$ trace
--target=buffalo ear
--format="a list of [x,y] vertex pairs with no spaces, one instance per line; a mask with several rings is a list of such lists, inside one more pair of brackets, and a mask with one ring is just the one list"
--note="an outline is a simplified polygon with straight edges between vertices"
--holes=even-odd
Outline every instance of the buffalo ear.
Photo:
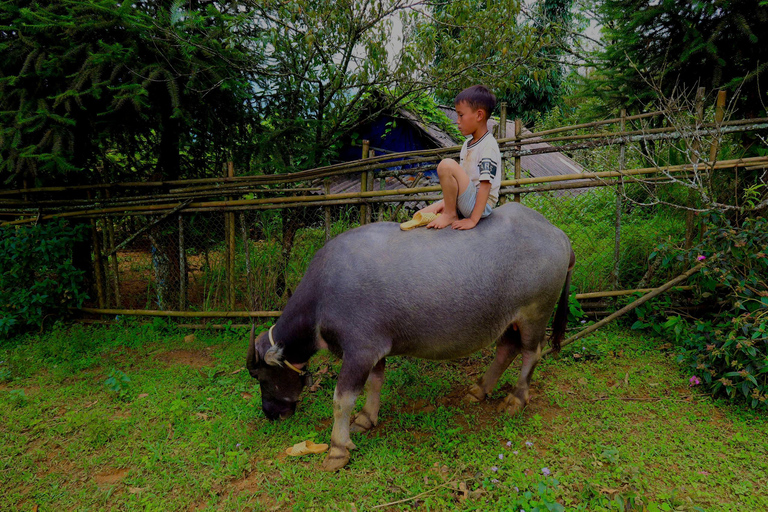
[[283,351],[281,346],[275,345],[268,349],[264,356],[264,362],[271,366],[283,366]]

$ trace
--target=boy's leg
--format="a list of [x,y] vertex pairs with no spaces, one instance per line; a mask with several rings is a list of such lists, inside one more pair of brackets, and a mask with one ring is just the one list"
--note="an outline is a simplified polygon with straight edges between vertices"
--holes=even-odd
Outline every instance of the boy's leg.
[[443,159],[437,167],[437,171],[444,198],[443,200],[444,204],[442,215],[430,223],[427,227],[440,229],[450,225],[458,219],[457,206],[458,197],[466,190],[470,183],[469,178],[463,168],[454,159]]
[[435,202],[418,211],[421,213],[441,213],[443,210],[443,200]]

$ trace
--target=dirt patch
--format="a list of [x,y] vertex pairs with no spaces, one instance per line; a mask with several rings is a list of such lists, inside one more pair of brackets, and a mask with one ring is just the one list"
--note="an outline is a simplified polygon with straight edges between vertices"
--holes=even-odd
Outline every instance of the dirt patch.
[[238,492],[258,493],[264,488],[264,484],[267,480],[263,474],[257,471],[253,471],[245,477],[234,481],[230,486]]
[[97,485],[101,487],[113,485],[118,483],[122,481],[129,473],[129,469],[111,469],[100,473],[93,476],[93,479]]
[[177,364],[181,364],[196,368],[200,368],[213,365],[214,361],[208,352],[209,349],[199,350],[193,350],[177,349],[157,355],[158,360],[170,365]]

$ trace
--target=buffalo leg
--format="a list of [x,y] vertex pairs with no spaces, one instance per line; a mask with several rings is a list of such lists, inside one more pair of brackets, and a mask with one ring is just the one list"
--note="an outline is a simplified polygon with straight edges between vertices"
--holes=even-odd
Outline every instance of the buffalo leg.
[[545,324],[537,327],[525,329],[521,327],[522,352],[522,366],[520,375],[515,388],[512,393],[508,395],[500,405],[499,409],[504,409],[510,414],[514,415],[522,412],[525,407],[528,403],[530,398],[529,388],[531,379],[536,366],[541,358],[542,346],[545,335]]
[[328,471],[335,471],[345,466],[350,458],[350,450],[357,449],[350,437],[350,419],[357,397],[361,392],[373,365],[363,363],[344,358],[334,394],[333,406],[334,416],[334,423],[331,436],[331,445],[330,450],[323,462],[322,469]]
[[483,376],[476,383],[471,386],[465,398],[471,402],[478,402],[484,400],[489,393],[494,389],[500,377],[520,352],[520,333],[511,326],[501,337],[497,343],[496,357]]
[[366,396],[366,401],[361,411],[355,415],[351,428],[351,432],[362,432],[367,431],[377,425],[380,406],[381,390],[383,384],[383,380],[385,364],[385,360],[383,357],[374,367],[370,373],[365,386]]

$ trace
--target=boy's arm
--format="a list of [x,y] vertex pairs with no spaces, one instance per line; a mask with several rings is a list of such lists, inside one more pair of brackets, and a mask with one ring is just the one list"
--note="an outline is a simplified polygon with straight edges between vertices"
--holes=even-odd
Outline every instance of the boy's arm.
[[480,181],[478,188],[475,205],[469,218],[456,221],[452,223],[452,228],[462,230],[471,229],[476,226],[480,219],[487,203],[491,188],[491,181]]

